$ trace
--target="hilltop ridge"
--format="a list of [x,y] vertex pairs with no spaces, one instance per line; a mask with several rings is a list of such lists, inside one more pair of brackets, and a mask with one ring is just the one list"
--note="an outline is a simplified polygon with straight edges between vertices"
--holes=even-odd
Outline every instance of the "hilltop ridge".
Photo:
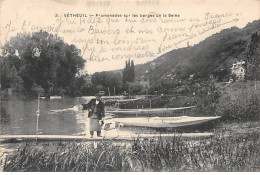
[[225,29],[209,37],[197,44],[191,47],[182,48],[168,52],[158,57],[152,61],[148,62],[144,64],[140,64],[135,66],[135,72],[136,78],[145,77],[149,79],[152,86],[156,86],[160,84],[164,81],[167,81],[169,83],[176,83],[180,81],[186,80],[192,75],[194,79],[208,79],[211,74],[217,76],[220,81],[228,80],[230,73],[230,69],[233,63],[239,60],[246,60],[246,49],[252,32],[259,31],[260,27],[260,19],[247,24],[247,26],[241,29],[236,27]]

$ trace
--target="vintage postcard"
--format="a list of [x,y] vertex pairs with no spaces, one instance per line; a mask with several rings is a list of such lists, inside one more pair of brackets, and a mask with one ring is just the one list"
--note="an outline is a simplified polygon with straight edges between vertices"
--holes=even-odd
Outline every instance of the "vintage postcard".
[[0,120],[0,171],[7,172],[224,172],[260,172],[260,29],[260,0],[222,0],[216,1],[208,0],[46,0],[0,0]]

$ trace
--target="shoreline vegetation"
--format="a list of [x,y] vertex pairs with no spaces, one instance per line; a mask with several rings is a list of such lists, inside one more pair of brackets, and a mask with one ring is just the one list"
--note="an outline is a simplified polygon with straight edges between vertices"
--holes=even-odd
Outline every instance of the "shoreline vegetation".
[[119,143],[111,141],[99,141],[95,147],[93,142],[68,143],[63,149],[56,151],[51,151],[44,149],[31,146],[26,146],[16,153],[12,155],[8,155],[4,163],[3,171],[9,172],[20,171],[47,172],[45,171],[59,172],[63,172],[67,171],[76,172],[86,171],[91,172],[117,172],[128,171],[137,172],[161,171],[165,172],[170,171],[197,171],[201,172],[206,171],[210,172],[215,171],[260,171],[260,149],[260,133],[256,132],[226,135],[224,133],[216,133],[212,138],[185,138],[180,135],[170,139],[154,138],[147,139],[135,138],[129,143]]

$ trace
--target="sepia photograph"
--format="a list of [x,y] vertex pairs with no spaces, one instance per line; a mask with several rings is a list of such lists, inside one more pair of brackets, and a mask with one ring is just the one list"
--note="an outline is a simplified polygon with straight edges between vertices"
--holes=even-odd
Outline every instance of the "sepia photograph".
[[128,0],[0,0],[0,172],[193,172],[260,172],[260,0],[252,0]]

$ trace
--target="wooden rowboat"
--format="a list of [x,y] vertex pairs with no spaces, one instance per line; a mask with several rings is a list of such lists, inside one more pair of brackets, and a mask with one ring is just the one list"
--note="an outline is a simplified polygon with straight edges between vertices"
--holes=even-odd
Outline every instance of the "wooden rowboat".
[[59,96],[50,96],[50,99],[61,99],[63,97]]
[[107,111],[107,113],[110,113],[121,116],[130,116],[128,115],[134,116],[139,115],[156,114],[168,113],[178,110],[191,109],[197,107],[195,106],[191,106],[187,107],[173,108],[157,108],[141,109],[123,109],[112,111]]
[[128,102],[140,100],[142,98],[137,98],[139,99],[125,99],[117,100],[117,102]]
[[113,118],[112,120],[115,122],[117,122],[126,126],[134,126],[145,127],[162,128],[166,128],[171,127],[171,128],[187,126],[199,124],[206,122],[207,122],[221,118],[221,116],[207,117],[194,117],[186,116],[182,116],[180,117],[157,117],[137,118]]

